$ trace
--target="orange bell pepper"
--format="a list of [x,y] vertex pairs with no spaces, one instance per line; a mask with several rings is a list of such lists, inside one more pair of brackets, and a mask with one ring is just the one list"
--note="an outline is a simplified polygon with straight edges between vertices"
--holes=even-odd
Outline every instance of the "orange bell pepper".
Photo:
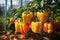
[[24,23],[20,23],[19,25],[20,33],[24,33],[23,34],[28,32],[30,28],[29,29],[29,24]]

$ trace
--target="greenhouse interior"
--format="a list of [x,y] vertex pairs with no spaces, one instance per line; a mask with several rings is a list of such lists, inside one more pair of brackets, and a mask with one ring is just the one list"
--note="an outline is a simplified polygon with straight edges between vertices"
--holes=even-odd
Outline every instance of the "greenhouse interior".
[[60,40],[60,0],[0,0],[0,40]]

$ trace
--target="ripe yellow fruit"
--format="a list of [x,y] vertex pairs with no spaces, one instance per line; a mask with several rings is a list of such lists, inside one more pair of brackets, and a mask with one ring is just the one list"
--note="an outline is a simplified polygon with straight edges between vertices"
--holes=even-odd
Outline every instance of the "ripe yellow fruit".
[[48,28],[47,25],[48,27],[48,23],[44,23],[43,31],[46,32],[47,32]]
[[51,34],[52,33],[54,28],[53,29],[54,26],[52,22],[48,22],[50,23],[44,23],[44,26],[43,31],[49,34]]
[[33,13],[31,12],[29,12],[29,15],[25,10],[22,14],[22,18],[24,23],[26,23],[30,24],[33,19]]
[[32,22],[30,27],[32,31],[32,32],[37,33],[42,33],[42,29],[43,25],[42,22]]
[[13,17],[10,17],[9,21],[10,21],[11,24],[14,20],[13,19]]
[[49,33],[47,34],[50,34],[54,31],[51,30],[46,31]]
[[48,15],[47,11],[44,10],[40,12],[37,12],[37,16],[38,20],[44,23],[48,21]]
[[17,19],[16,21],[15,19],[15,31],[18,32],[19,32],[19,24],[20,24]]

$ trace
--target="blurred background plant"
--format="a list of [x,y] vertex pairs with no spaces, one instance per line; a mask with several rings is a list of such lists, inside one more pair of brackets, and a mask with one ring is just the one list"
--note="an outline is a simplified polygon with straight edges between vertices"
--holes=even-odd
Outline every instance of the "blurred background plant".
[[4,31],[4,17],[0,15],[0,31]]

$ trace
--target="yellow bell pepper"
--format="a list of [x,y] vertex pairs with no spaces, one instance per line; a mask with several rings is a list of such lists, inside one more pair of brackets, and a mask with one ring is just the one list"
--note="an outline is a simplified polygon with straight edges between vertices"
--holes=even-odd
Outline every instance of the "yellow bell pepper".
[[33,13],[31,12],[30,11],[28,15],[26,11],[25,10],[22,14],[22,18],[24,23],[26,23],[30,24],[33,18]]
[[37,33],[42,33],[42,29],[43,25],[42,22],[32,22],[30,26],[30,27],[32,31],[32,32]]
[[48,28],[47,25],[48,27],[48,23],[44,23],[43,31],[46,32],[47,32]]
[[38,20],[44,23],[48,21],[48,15],[47,11],[44,10],[40,12],[38,10],[37,15]]
[[14,22],[13,17],[10,17],[9,21],[11,22],[9,23],[13,23]]
[[52,33],[54,28],[53,29],[54,26],[52,22],[48,22],[50,23],[44,23],[44,26],[43,31],[49,34],[51,34]]
[[17,18],[15,21],[15,31],[18,32],[20,31],[19,26],[20,22],[20,18]]

